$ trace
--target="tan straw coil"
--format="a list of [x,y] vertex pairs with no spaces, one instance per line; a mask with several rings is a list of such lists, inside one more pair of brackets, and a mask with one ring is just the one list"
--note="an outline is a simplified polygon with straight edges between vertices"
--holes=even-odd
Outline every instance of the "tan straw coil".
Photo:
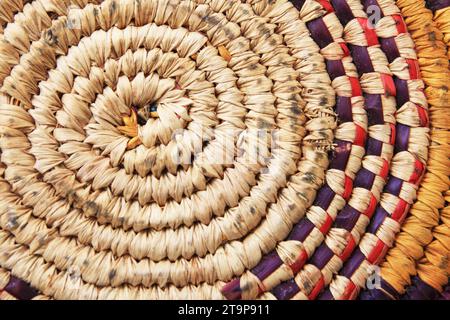
[[303,217],[323,182],[335,125],[334,105],[335,94],[318,46],[312,41],[297,9],[288,1],[154,1],[112,0],[104,2],[40,0],[25,4],[20,1],[4,1],[1,6],[10,9],[3,19],[0,47],[1,62],[0,83],[4,102],[0,107],[1,158],[0,199],[0,251],[9,253],[0,257],[0,266],[49,298],[119,298],[220,298],[220,285],[259,263],[261,257],[287,236],[293,224]]
[[222,0],[5,0],[0,2],[0,299],[308,299],[450,299],[448,258],[450,250],[449,201],[448,27],[449,0]]

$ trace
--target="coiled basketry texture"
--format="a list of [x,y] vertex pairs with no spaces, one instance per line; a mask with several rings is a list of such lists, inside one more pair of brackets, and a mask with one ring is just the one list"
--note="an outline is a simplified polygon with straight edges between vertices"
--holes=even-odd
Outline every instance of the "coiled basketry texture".
[[343,0],[3,0],[0,9],[0,299],[396,299],[448,299],[450,237],[449,218],[449,124],[448,5],[445,1]]

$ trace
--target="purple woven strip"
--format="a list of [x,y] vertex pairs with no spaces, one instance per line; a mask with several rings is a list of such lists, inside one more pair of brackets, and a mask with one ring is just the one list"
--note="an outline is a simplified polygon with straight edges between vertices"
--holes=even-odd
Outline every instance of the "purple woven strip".
[[377,125],[381,125],[384,124],[384,115],[382,107],[382,99],[380,95],[378,94],[364,94],[364,96],[366,103],[365,110],[367,111],[368,117],[369,126]]
[[311,264],[315,265],[318,269],[322,270],[324,268],[334,255],[333,251],[324,243],[322,243],[316,251],[310,261]]
[[375,234],[386,218],[390,216],[388,212],[380,206],[378,206],[368,227],[366,231],[366,233],[368,233]]
[[252,268],[252,273],[255,275],[262,281],[266,278],[282,265],[283,265],[283,261],[280,258],[276,251],[272,251],[272,252],[265,256],[263,258],[259,264],[253,269]]
[[379,39],[381,46],[382,51],[385,53],[389,62],[390,63],[400,56],[400,53],[396,44],[395,37],[392,37],[388,38],[383,38]]
[[279,300],[288,300],[294,296],[300,291],[299,288],[294,279],[289,279],[291,280],[286,281],[281,284],[277,286],[271,291],[274,296]]
[[351,52],[353,57],[353,61],[357,68],[359,74],[368,73],[374,72],[374,68],[368,51],[368,48],[363,46],[359,46],[348,44],[348,46]]
[[341,60],[326,60],[326,64],[328,73],[331,79],[332,80],[333,80],[338,77],[344,76],[346,75],[345,70],[343,64]]
[[397,101],[397,106],[401,107],[402,106],[410,100],[409,92],[408,88],[408,84],[407,80],[403,80],[396,77],[394,77],[395,85],[397,89],[397,97],[396,95]]
[[366,155],[381,156],[382,152],[383,144],[383,142],[378,140],[371,137],[370,136],[367,140],[366,151]]
[[13,276],[11,276],[10,280],[6,287],[5,286],[4,291],[8,292],[11,295],[20,300],[30,300],[39,294],[38,293],[38,292],[27,283],[24,281]]
[[305,2],[305,0],[290,0],[290,1],[294,6],[295,7],[300,11],[303,6]]
[[332,160],[330,165],[330,169],[336,169],[341,171],[345,171],[350,155],[352,146],[352,142],[340,141],[335,141],[336,146],[333,153]]
[[408,287],[405,294],[400,298],[403,300],[436,300],[440,297],[440,293],[435,289],[416,276],[412,280],[412,286]]
[[240,278],[235,278],[235,279],[226,284],[223,288],[223,292],[227,299],[232,300],[238,300],[242,298],[242,289],[240,285]]
[[393,177],[391,176],[385,188],[385,191],[395,196],[399,197],[404,181],[396,177]]
[[450,0],[427,0],[426,3],[428,8],[432,10],[433,11],[437,11],[437,10],[445,8],[450,7]]
[[329,31],[322,18],[318,18],[311,21],[307,22],[307,26],[314,41],[321,49],[324,48],[334,41]]
[[361,252],[359,248],[356,248],[349,260],[346,262],[342,270],[341,271],[341,275],[342,275],[348,278],[352,278],[351,277],[365,259],[365,255]]
[[355,18],[346,0],[331,0],[331,2],[333,6],[337,16],[343,26],[347,25],[348,21],[349,22]]
[[372,187],[376,176],[374,173],[364,168],[361,168],[359,172],[358,172],[354,181],[354,187],[365,188],[363,189],[371,190]]
[[349,205],[347,204],[337,216],[335,220],[335,222],[333,228],[346,229],[344,230],[350,231],[353,229],[357,222],[361,213]]
[[411,128],[408,126],[398,123],[396,126],[396,133],[397,131],[396,138],[395,151],[396,153],[409,150],[408,149],[409,141]]
[[320,207],[324,210],[326,211],[334,198],[335,194],[333,190],[326,184],[320,189],[314,202],[314,205]]
[[336,105],[336,112],[338,115],[338,120],[342,123],[349,122],[353,122],[352,108],[351,99],[352,98],[348,97],[337,96]]
[[299,223],[295,225],[290,234],[288,239],[289,241],[293,240],[303,242],[312,231],[315,227],[315,226],[309,219],[305,218],[306,219],[302,219]]

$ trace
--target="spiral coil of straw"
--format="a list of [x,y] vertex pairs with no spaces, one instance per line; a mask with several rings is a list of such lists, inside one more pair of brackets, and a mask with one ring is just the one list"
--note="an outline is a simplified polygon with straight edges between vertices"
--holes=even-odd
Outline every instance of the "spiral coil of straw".
[[[440,1],[430,1],[426,10],[424,2],[400,0],[208,0],[4,0],[0,5],[0,254],[0,299],[355,299],[362,289],[361,298],[445,299],[449,268],[443,265],[449,249],[448,188],[448,49],[447,11]],[[381,288],[366,291],[367,280],[381,263]]]

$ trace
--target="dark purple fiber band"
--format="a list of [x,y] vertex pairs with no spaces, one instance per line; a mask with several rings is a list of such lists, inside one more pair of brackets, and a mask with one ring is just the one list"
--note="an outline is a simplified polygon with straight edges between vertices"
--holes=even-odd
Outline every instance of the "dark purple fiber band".
[[337,16],[343,26],[348,25],[346,24],[355,18],[352,11],[349,6],[346,0],[331,0],[331,2],[333,6]]
[[433,11],[436,11],[445,8],[450,7],[450,0],[427,0],[426,3],[427,7]]
[[395,37],[392,37],[388,38],[383,38],[379,39],[382,51],[384,52],[390,64],[392,62],[397,58],[400,57],[400,53],[397,46],[395,39]]
[[369,155],[377,156],[381,156],[382,153],[383,143],[382,141],[369,137],[367,140],[366,148],[367,150],[366,154]]
[[348,231],[350,231],[353,229],[357,222],[361,213],[349,205],[347,204],[337,216],[335,220],[335,222],[333,228],[337,228],[344,229]]
[[38,293],[38,292],[27,283],[24,281],[13,276],[11,276],[10,280],[6,287],[3,290],[7,292],[16,298],[22,300],[30,300],[39,294]]
[[437,300],[441,294],[437,290],[432,287],[416,276],[412,280],[412,285],[407,288],[405,295],[402,296],[401,300]]
[[387,192],[397,197],[399,197],[404,181],[398,178],[391,176],[385,188],[386,192]]
[[373,186],[376,175],[372,172],[364,168],[361,168],[359,172],[358,172],[354,181],[354,187],[357,188],[357,187],[362,188],[369,190],[371,190]]
[[332,81],[333,80],[341,76],[345,76],[345,70],[343,64],[341,60],[326,60],[326,64],[328,73]]
[[276,270],[282,265],[283,265],[283,262],[276,251],[273,251],[267,255],[263,257],[262,261],[253,269],[250,271],[255,275],[262,281],[266,278]]
[[365,259],[365,255],[361,252],[359,248],[356,248],[353,254],[344,266],[340,274],[344,276],[344,277],[351,278],[351,277]]
[[395,147],[396,153],[398,152],[407,151],[408,149],[410,135],[411,129],[410,127],[399,123],[397,123],[396,130],[397,134],[396,135],[396,143]]
[[342,123],[349,122],[353,122],[352,108],[351,99],[352,98],[348,97],[337,96],[336,105],[336,112],[338,115],[338,120]]
[[341,171],[345,171],[347,166],[348,160],[349,160],[352,146],[352,142],[341,141],[337,141],[335,142],[336,146],[334,150],[332,160],[330,166],[331,169],[336,169]]
[[397,101],[397,105],[401,107],[402,106],[406,103],[410,101],[410,99],[407,80],[403,80],[396,77],[394,77],[395,85],[397,89],[397,97],[396,95]]
[[314,265],[319,269],[322,270],[332,258],[334,255],[333,251],[324,243],[322,243],[316,251],[311,259],[310,263]]
[[368,233],[375,234],[386,218],[390,216],[388,212],[382,207],[378,206],[368,227],[366,231],[366,233]]
[[374,70],[372,62],[367,47],[354,45],[349,44],[348,46],[351,52],[353,57],[353,61],[357,68],[359,74],[369,73],[374,72]]
[[292,298],[294,296],[300,291],[299,288],[294,279],[289,279],[291,280],[286,281],[281,284],[277,286],[271,291],[274,296],[279,300],[288,300]]
[[367,111],[368,117],[369,126],[378,125],[383,125],[384,123],[384,115],[382,107],[382,99],[380,95],[378,94],[364,94],[365,101],[366,103],[365,110]]
[[334,41],[329,31],[322,18],[318,18],[311,21],[307,22],[307,26],[310,31],[311,36],[318,46],[322,49],[329,45],[329,44],[334,42]]
[[309,219],[305,218],[306,219],[302,219],[299,223],[295,225],[288,238],[289,241],[293,240],[303,242],[312,231],[315,227],[315,226]]
[[324,210],[326,211],[335,197],[335,194],[333,190],[326,184],[320,189],[314,202],[314,205],[320,207]]

